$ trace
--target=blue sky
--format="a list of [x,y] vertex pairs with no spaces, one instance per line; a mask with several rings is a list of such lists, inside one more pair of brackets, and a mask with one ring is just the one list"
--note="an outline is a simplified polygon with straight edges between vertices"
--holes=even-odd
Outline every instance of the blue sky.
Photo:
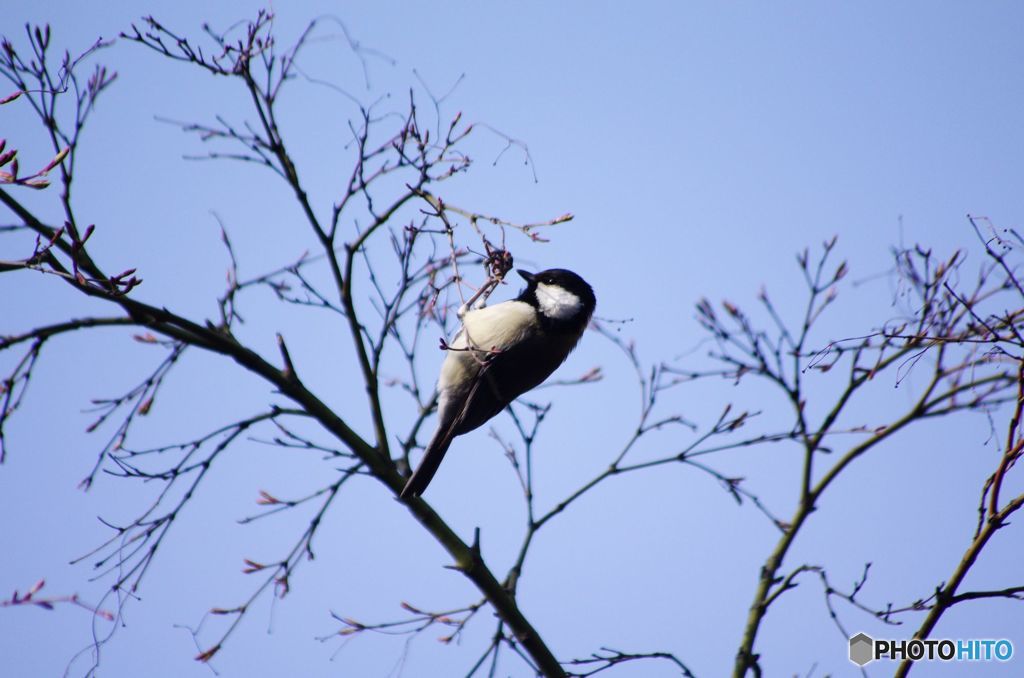
[[[1023,9],[1016,3],[517,3],[513,5],[301,2],[274,5],[278,36],[294,37],[313,16],[338,16],[357,39],[394,60],[369,59],[369,91],[357,62],[336,38],[311,46],[302,65],[310,77],[336,82],[365,100],[425,85],[438,95],[456,86],[443,105],[528,144],[532,162],[481,127],[474,148],[476,168],[448,194],[449,201],[526,222],[572,212],[576,220],[550,232],[551,244],[521,247],[516,260],[527,267],[572,267],[594,284],[602,317],[633,320],[622,327],[649,363],[685,355],[702,339],[692,308],[701,296],[751,305],[763,284],[790,318],[801,311],[795,253],[839,233],[839,255],[850,260],[851,279],[866,280],[890,267],[890,246],[921,241],[941,253],[968,246],[972,266],[980,260],[965,214],[984,214],[1001,227],[1020,227],[1024,96]],[[634,651],[671,650],[701,675],[722,675],[730,666],[759,565],[776,536],[751,506],[739,507],[705,475],[671,468],[614,480],[541,535],[521,592],[524,608],[565,656],[582,656],[603,645]],[[145,281],[136,294],[198,317],[212,316],[226,267],[213,210],[234,236],[244,275],[294,260],[310,242],[286,229],[300,219],[283,185],[253,167],[181,160],[202,147],[161,118],[208,121],[218,111],[242,120],[246,103],[241,89],[124,43],[99,54],[120,76],[97,110],[83,143],[78,211],[98,227],[93,246],[104,266],[138,267]],[[214,665],[223,675],[394,676],[404,640],[381,636],[317,642],[337,628],[328,611],[369,621],[401,617],[400,601],[442,607],[475,599],[436,546],[375,484],[355,485],[328,517],[317,560],[303,567],[291,597],[255,611]],[[147,492],[106,478],[87,495],[74,488],[93,463],[96,440],[83,437],[89,399],[127,389],[155,355],[119,332],[102,331],[50,353],[10,433],[13,454],[0,472],[0,532],[6,539],[0,585],[22,589],[45,575],[49,589],[99,600],[104,583],[88,584],[89,567],[65,565],[105,536],[95,516],[128,518]],[[870,559],[876,600],[911,599],[947,576],[969,538],[978,486],[990,469],[970,457],[988,453],[985,422],[963,417],[902,437],[854,469],[808,527],[792,558],[827,563],[840,581],[851,582]],[[250,443],[230,457],[168,544],[113,642],[105,647],[101,675],[203,676],[189,632],[210,606],[237,602],[251,583],[238,573],[243,558],[280,549],[291,535],[280,522],[238,527],[261,488],[287,495],[315,486],[331,468]],[[635,421],[637,400],[629,371],[608,343],[589,335],[559,374],[567,378],[601,363],[609,376],[585,391],[552,390],[551,446],[538,450],[540,491],[549,503],[604,467]],[[482,432],[458,442],[428,498],[464,536],[480,525],[488,555],[499,562],[512,555],[522,518],[514,481],[497,449]],[[101,12],[74,2],[13,2],[6,5],[0,31],[18,39],[24,21],[52,23],[56,42],[80,51],[100,36],[111,38],[144,12],[194,36],[204,20],[219,28],[255,14],[256,2],[226,2],[204,11],[172,3],[109,2]],[[207,356],[188,358],[141,435],[153,443],[204,431],[269,402],[264,386]],[[759,642],[768,674],[854,675],[814,585],[806,585],[774,610]],[[347,100],[329,89],[296,82],[284,107],[284,124],[319,205],[328,205],[343,165]],[[86,612],[0,611],[0,656],[15,675],[57,675],[91,636]],[[274,332],[283,331],[314,386],[341,412],[356,407],[337,326],[277,308],[259,318],[247,327],[252,343],[272,356]],[[103,310],[38,276],[0,280],[0,334],[20,330],[46,319]],[[768,448],[723,459],[721,470],[746,477],[788,516],[795,456]],[[410,645],[408,675],[462,675],[492,631],[490,619],[478,621],[458,648],[419,638]],[[894,314],[891,285],[878,280],[851,289],[822,339],[860,334]],[[942,634],[1013,638],[1024,653],[1021,607],[995,600],[951,616]],[[757,409],[761,392],[719,386],[678,391],[666,408],[706,422],[730,399]],[[28,158],[49,159],[41,136],[23,106],[0,109],[0,132]],[[1013,536],[993,546],[982,569],[995,583],[1012,584]],[[878,414],[904,401],[890,383],[878,385]],[[613,675],[675,675],[655,664]],[[878,631],[867,618],[848,611],[849,626]],[[0,234],[0,259],[22,255]],[[48,215],[53,195],[28,198]],[[955,670],[924,667],[920,675],[956,675]],[[502,674],[524,675],[522,666],[508,661]],[[926,513],[919,508],[935,496],[947,497]]]

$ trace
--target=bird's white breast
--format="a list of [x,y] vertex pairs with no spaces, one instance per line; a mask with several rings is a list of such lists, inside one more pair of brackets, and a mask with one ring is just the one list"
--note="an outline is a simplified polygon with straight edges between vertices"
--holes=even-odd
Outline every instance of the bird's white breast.
[[[537,325],[536,311],[527,303],[513,300],[467,312],[463,318],[463,326],[450,344],[450,349],[442,366],[438,386],[443,401],[449,389],[459,390],[471,382],[472,376],[478,371],[482,361],[487,357],[486,353],[493,350],[500,351],[517,343]],[[476,354],[466,349],[471,347],[477,350]]]
[[463,348],[471,346],[478,349],[487,350],[495,349],[500,350],[518,342],[537,324],[536,311],[527,303],[513,300],[467,312],[463,318],[463,327],[452,343],[452,347]]

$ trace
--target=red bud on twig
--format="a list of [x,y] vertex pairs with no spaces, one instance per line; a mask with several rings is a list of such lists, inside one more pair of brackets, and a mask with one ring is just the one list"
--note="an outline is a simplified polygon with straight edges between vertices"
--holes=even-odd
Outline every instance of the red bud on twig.
[[210,661],[213,657],[220,649],[220,645],[218,644],[201,653],[195,657],[196,660],[204,663]]
[[256,503],[260,505],[271,505],[283,503],[281,501],[264,490],[259,490],[260,497]]
[[65,147],[41,170],[39,174],[45,174],[58,165],[69,153],[70,147]]
[[242,571],[247,574],[256,572],[266,568],[268,566],[263,564],[253,561],[249,559],[244,559],[246,566]]

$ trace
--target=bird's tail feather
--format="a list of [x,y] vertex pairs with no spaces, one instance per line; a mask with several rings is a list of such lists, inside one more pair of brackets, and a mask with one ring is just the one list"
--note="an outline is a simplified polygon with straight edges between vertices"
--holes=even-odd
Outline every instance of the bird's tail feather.
[[[453,439],[459,433],[464,433],[468,429],[462,428],[481,384],[486,381],[492,389],[496,387],[488,376],[490,365],[485,365],[476,375],[472,386],[467,395],[462,399],[462,406],[456,417],[445,417],[446,408],[441,406],[440,423],[437,430],[425,449],[425,454],[419,466],[408,481],[400,494],[401,498],[420,496],[433,478]],[[491,414],[484,419],[490,419]]]
[[401,493],[402,499],[421,495],[433,478],[452,441],[452,427],[448,427],[440,427],[427,446],[424,456],[419,466],[407,482]]

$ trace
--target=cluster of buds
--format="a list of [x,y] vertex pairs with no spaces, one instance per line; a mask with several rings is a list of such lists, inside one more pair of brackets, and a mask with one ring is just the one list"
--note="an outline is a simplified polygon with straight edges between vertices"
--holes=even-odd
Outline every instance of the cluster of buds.
[[[69,149],[64,147],[47,165],[40,170],[30,175],[24,176],[19,175],[19,162],[17,158],[17,149],[6,150],[6,139],[0,139],[0,167],[5,169],[0,169],[0,185],[6,184],[23,186],[39,190],[49,186],[50,182],[44,178],[51,170],[62,162],[68,153]],[[20,91],[0,101],[0,103],[5,103],[20,95]]]
[[485,237],[484,242],[486,254],[485,265],[490,278],[496,280],[503,280],[506,274],[513,268],[514,262],[512,253],[506,249],[502,248],[495,248]]
[[80,286],[88,286],[92,284],[99,284],[114,296],[122,296],[127,294],[143,281],[135,276],[136,269],[132,268],[101,280],[86,277],[79,268],[85,251],[85,246],[95,229],[95,225],[89,225],[85,230],[84,234],[80,234],[76,226],[68,220],[64,225],[53,233],[49,240],[44,243],[41,238],[37,238],[35,249],[30,261],[39,262],[48,251],[66,234],[70,241],[68,248],[72,265],[71,275]]
[[57,604],[65,603],[77,606],[92,612],[96,616],[109,621],[114,621],[114,614],[87,604],[82,601],[77,594],[44,598],[37,595],[45,585],[45,580],[41,579],[22,595],[16,589],[11,598],[4,600],[0,599],[0,607],[8,607],[29,605],[52,611]]

